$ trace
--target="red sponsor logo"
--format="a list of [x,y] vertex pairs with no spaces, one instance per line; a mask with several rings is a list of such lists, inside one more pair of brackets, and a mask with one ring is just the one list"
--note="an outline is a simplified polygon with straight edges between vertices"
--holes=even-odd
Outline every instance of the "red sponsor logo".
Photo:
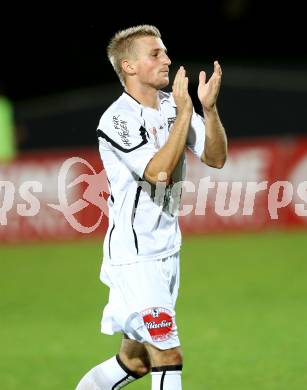
[[158,307],[152,308],[146,310],[142,312],[144,323],[153,340],[156,341],[163,341],[169,338],[174,327],[174,322],[172,317],[172,313],[168,309]]

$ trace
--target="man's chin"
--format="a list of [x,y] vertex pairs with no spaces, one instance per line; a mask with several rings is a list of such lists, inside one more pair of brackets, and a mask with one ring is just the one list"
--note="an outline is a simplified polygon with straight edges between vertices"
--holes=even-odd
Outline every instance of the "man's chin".
[[168,77],[163,80],[165,81],[162,81],[158,84],[157,89],[162,89],[168,86],[169,84],[169,79]]

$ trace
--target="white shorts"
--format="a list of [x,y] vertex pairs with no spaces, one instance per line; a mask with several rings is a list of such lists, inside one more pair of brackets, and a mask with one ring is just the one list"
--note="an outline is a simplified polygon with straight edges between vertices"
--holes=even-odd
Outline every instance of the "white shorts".
[[163,259],[151,261],[144,261],[131,264],[114,266],[103,264],[101,270],[100,280],[110,287],[109,297],[109,301],[104,309],[101,324],[101,329],[102,333],[111,335],[117,332],[125,333],[128,337],[142,343],[148,343],[162,350],[180,346],[175,319],[175,305],[178,293],[180,273],[179,268],[179,252]]

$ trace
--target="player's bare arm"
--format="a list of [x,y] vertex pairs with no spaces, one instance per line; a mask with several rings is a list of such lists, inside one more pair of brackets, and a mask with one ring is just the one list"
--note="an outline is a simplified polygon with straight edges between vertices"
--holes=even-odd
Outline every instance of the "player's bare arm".
[[200,159],[209,166],[216,168],[222,168],[225,163],[227,155],[227,140],[224,128],[219,117],[217,106],[217,100],[221,84],[222,72],[221,67],[217,60],[214,63],[214,72],[210,78],[206,83],[206,73],[202,70],[199,75],[198,96],[203,108],[206,126],[206,139],[204,151]]
[[[163,180],[168,184],[170,181],[171,175],[176,167],[181,156],[184,151],[189,127],[193,110],[193,106],[191,98],[188,91],[188,79],[186,75],[185,69],[181,66],[177,72],[174,81],[172,90],[174,99],[177,106],[177,116],[166,144],[159,150],[148,164],[145,170],[144,175],[145,179],[151,183],[156,184],[158,180]],[[165,173],[165,177],[158,176],[161,172]]]

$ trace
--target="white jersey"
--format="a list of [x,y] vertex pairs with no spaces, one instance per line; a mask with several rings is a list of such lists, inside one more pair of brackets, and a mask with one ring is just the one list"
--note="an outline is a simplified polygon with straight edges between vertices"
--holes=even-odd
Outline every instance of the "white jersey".
[[[184,154],[172,175],[172,182],[164,191],[163,184],[160,189],[143,180],[143,176],[146,166],[160,148],[164,145],[168,138],[170,129],[176,118],[176,105],[172,95],[161,91],[159,95],[160,99],[160,106],[158,110],[142,106],[135,99],[125,92],[105,111],[100,120],[97,132],[99,140],[99,150],[109,182],[110,196],[108,200],[109,212],[109,225],[104,242],[104,261],[116,265],[133,263],[139,261],[160,259],[170,256],[179,251],[181,244],[181,234],[179,226],[177,213],[181,194],[181,182],[185,175],[185,156]],[[200,158],[204,148],[205,134],[204,119],[193,111],[191,123],[187,140],[187,146]]]

